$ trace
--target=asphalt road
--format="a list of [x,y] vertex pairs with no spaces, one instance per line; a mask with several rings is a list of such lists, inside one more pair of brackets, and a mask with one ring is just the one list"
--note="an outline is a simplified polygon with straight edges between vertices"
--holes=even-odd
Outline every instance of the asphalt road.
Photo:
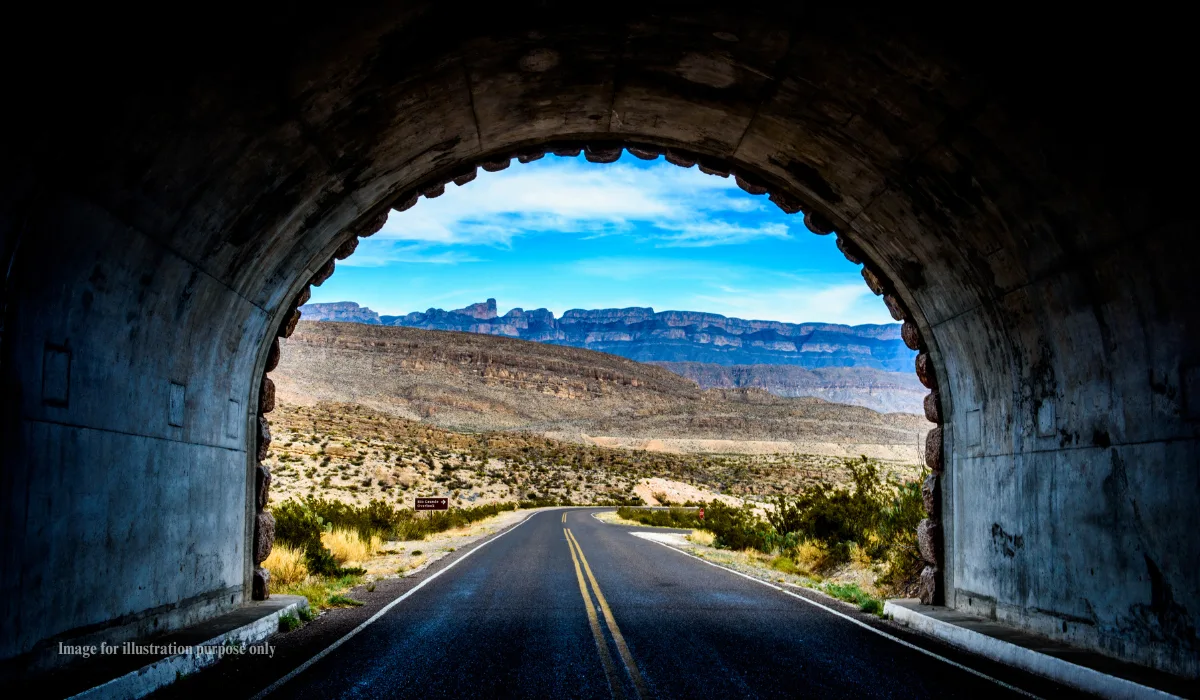
[[538,698],[971,697],[1022,696],[1008,687],[960,668],[961,664],[1040,695],[1060,697],[1065,689],[909,636],[908,641],[956,660],[951,664],[813,605],[655,543],[629,535],[632,529],[600,523],[586,510],[542,511],[484,546],[407,597],[334,650],[270,690],[270,697],[534,697]]

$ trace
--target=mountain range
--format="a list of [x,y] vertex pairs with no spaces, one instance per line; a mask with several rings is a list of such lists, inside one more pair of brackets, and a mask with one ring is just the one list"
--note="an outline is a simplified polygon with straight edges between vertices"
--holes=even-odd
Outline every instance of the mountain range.
[[381,315],[354,302],[317,303],[301,306],[302,318],[312,321],[334,321],[493,335],[594,350],[661,366],[698,383],[701,388],[759,388],[781,397],[813,396],[884,412],[921,413],[924,392],[913,371],[914,353],[902,343],[899,324],[848,325],[824,323],[791,323],[733,318],[711,313],[684,311],[657,311],[646,306],[617,309],[568,310],[559,317],[545,308],[528,311],[517,307],[500,316],[494,298],[459,309],[448,311],[434,308],[402,315]]
[[793,454],[870,457],[916,463],[921,436],[929,427],[923,417],[904,413],[885,413],[810,397],[783,398],[758,388],[701,389],[696,383],[664,368],[590,350],[488,335],[350,323],[300,321],[292,337],[281,341],[280,364],[271,372],[278,402],[293,406],[352,405],[461,432],[516,431],[601,446],[688,453]]
[[499,316],[495,298],[460,309],[447,311],[434,308],[401,316],[380,315],[353,302],[304,305],[301,309],[304,320],[344,321],[435,330],[449,330],[510,337],[538,342],[584,348],[614,354],[641,362],[685,362],[724,365],[792,365],[808,368],[837,367],[864,367],[893,372],[912,372],[915,353],[903,345],[898,324],[847,325],[823,323],[791,323],[733,318],[717,314],[688,311],[657,311],[646,306],[617,309],[568,310],[559,318],[545,308],[527,311],[517,307]]

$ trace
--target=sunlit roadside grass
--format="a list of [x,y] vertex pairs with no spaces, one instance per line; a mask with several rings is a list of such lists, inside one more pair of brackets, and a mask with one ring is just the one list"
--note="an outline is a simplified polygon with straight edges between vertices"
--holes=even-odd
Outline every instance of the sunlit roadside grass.
[[336,528],[321,534],[321,543],[333,554],[334,558],[340,566],[359,566],[368,561],[380,547],[380,537],[373,535],[364,538],[358,531],[348,529]]
[[347,597],[344,595],[363,581],[363,577],[359,575],[348,575],[335,579],[317,576],[308,576],[305,580],[273,590],[272,592],[287,595],[300,595],[306,598],[311,609],[317,611],[340,607],[350,607],[362,604]]
[[304,581],[309,574],[304,552],[298,548],[293,548],[281,543],[276,543],[271,552],[263,564],[270,574],[270,579],[273,587],[290,586]]

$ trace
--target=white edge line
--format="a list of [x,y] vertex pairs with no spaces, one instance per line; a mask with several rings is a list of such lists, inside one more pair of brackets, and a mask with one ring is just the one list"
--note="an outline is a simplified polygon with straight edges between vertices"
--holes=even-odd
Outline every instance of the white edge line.
[[466,559],[480,549],[528,522],[538,513],[547,511],[535,511],[515,525],[497,535],[486,540],[422,581],[411,589],[386,605],[366,620],[308,660],[253,696],[251,700],[259,700],[267,696],[344,644],[404,600],[447,571]]
[[[1039,698],[1039,696],[988,675],[892,635],[818,602],[747,574],[714,563],[677,548],[656,540],[647,538],[638,538],[659,545],[711,566],[747,579],[773,589],[821,609],[892,641],[980,677],[991,681],[1007,689],[1031,698]],[[629,533],[635,537],[638,533]]]

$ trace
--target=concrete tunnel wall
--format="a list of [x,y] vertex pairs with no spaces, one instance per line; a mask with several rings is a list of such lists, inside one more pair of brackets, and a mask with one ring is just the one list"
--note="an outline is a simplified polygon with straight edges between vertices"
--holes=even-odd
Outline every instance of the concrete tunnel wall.
[[[419,3],[341,14],[240,15],[237,24],[200,17],[191,35],[106,37],[101,53],[79,32],[68,95],[51,68],[14,79],[28,106],[3,133],[0,225],[7,268],[3,301],[3,567],[0,573],[0,659],[42,658],[55,639],[143,635],[205,617],[247,600],[250,586],[257,394],[270,343],[296,295],[339,246],[388,207],[485,167],[502,168],[512,156],[588,146],[599,161],[625,143],[740,176],[781,205],[825,219],[907,313],[931,361],[943,423],[937,508],[945,544],[940,566],[946,603],[1185,677],[1198,675],[1200,523],[1198,295],[1193,284],[1196,219],[1160,170],[1146,167],[1153,140],[1172,134],[1168,109],[1133,148],[1118,129],[1136,117],[1120,104],[1095,117],[1099,80],[1072,62],[1030,65],[967,32],[929,19],[817,7],[801,10],[708,3],[674,11],[669,3],[644,2],[589,17],[525,2],[468,16]],[[1086,70],[1116,75],[1097,42],[1078,46]],[[68,106],[92,105],[85,119]]]

